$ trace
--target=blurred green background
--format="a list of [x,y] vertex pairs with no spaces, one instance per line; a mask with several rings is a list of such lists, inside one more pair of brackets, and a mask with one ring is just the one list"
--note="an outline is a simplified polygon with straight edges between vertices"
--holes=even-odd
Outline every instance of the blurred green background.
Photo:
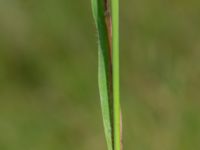
[[[60,0],[0,0],[0,150],[102,150],[106,150],[101,114],[97,81],[97,36],[91,12],[90,0],[84,1]],[[120,20],[121,48],[121,94],[124,128],[124,150],[200,150],[200,24],[200,0],[128,0],[120,2],[121,8]]]

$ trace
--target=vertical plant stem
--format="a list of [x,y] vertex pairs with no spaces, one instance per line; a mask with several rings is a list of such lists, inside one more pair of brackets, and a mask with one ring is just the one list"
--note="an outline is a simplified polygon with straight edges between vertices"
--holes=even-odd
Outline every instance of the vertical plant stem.
[[92,0],[92,6],[93,14],[97,29],[98,33],[99,48],[98,52],[99,62],[98,75],[99,89],[101,104],[103,120],[105,135],[107,143],[107,146],[108,150],[114,150],[114,146],[113,125],[113,97],[112,70],[111,49],[109,37],[110,26],[109,25],[109,20],[110,16],[108,6],[108,0]]
[[[121,112],[120,108],[119,75],[119,0],[92,0],[92,5],[93,13],[95,21],[97,27],[99,43],[99,88],[101,103],[102,112],[105,132],[107,142],[108,150],[122,150],[122,131],[121,126],[122,128],[121,116],[120,112]],[[111,8],[110,6],[111,3]],[[110,12],[111,9],[111,14]]]
[[120,104],[119,79],[119,0],[112,0],[111,3],[112,21],[112,44],[113,52],[112,50],[113,58],[112,56],[113,62],[113,99],[114,117],[114,150],[120,150],[121,148],[121,142],[120,123]]

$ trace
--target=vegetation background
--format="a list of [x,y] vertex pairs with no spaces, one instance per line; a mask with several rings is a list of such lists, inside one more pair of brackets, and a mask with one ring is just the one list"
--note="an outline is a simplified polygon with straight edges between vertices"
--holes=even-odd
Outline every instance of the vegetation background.
[[[0,150],[102,150],[106,150],[101,114],[97,81],[97,37],[91,10],[90,0],[81,1],[67,0],[0,0]],[[124,127],[124,150],[200,150],[200,24],[200,1],[196,0],[162,0],[128,0],[121,2],[120,27],[121,41],[121,93]]]

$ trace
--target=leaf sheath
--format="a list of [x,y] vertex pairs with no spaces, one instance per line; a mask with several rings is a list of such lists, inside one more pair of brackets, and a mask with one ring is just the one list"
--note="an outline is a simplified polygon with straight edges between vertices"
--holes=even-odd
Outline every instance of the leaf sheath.
[[109,150],[114,150],[114,143],[113,138],[114,140],[113,133],[113,99],[112,74],[112,70],[111,49],[111,41],[109,41],[109,31],[107,27],[108,24],[107,24],[105,16],[106,8],[105,1],[99,0],[92,0],[93,15],[94,17],[97,28],[99,45],[99,50],[98,54],[99,60],[99,74],[98,72],[99,87],[101,103],[102,112],[104,125],[105,132],[108,149]]

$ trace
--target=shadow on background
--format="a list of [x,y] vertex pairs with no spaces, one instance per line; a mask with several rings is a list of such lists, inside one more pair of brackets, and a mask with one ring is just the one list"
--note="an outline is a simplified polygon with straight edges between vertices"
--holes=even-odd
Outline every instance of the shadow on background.
[[[1,0],[0,5],[0,134],[0,150],[7,150],[93,150],[102,150],[106,149],[103,130],[97,83],[97,37],[91,12],[90,1],[50,0]],[[175,0],[171,1],[145,0],[129,0],[121,2],[121,90],[121,94],[124,123],[124,149],[131,150],[199,150],[200,146],[199,140],[200,136],[200,92],[200,60],[200,23],[199,19],[200,13],[200,2],[196,0],[186,1]]]

